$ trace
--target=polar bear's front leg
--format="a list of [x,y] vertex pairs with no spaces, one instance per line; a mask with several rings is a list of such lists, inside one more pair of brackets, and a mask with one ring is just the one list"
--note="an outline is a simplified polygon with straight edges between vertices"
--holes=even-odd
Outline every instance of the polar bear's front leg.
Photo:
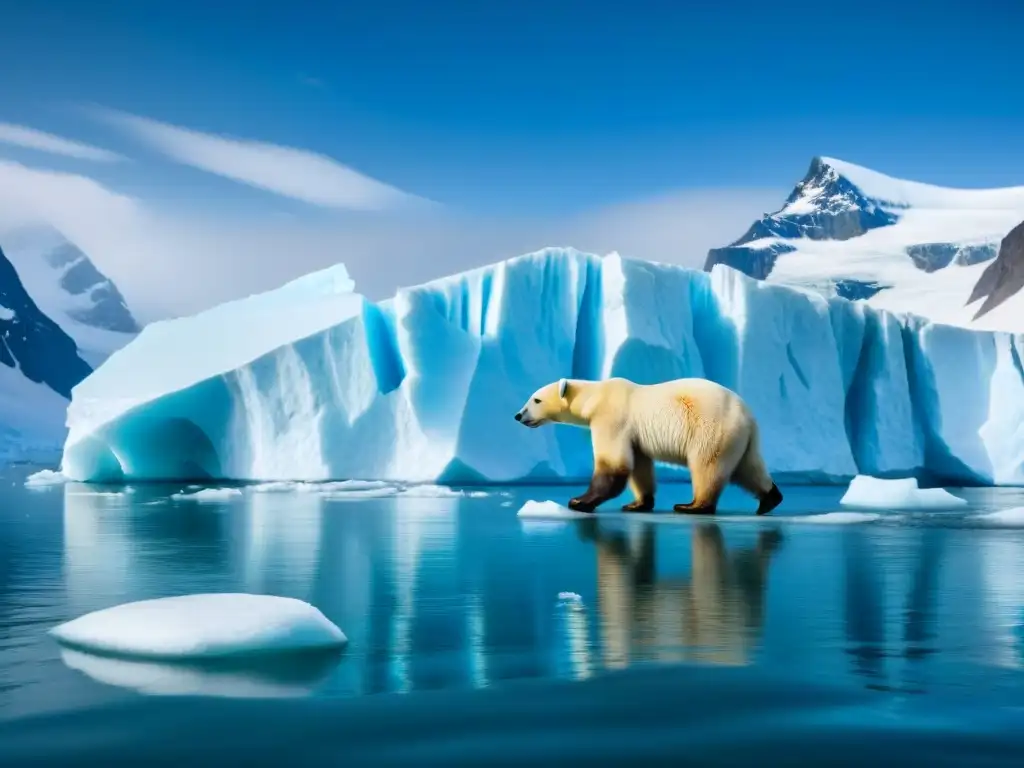
[[591,512],[599,505],[620,495],[625,489],[634,465],[634,457],[631,444],[619,423],[591,422],[591,433],[594,455],[594,470],[589,487],[583,495],[571,499],[568,504],[569,508],[578,511]]
[[592,512],[599,505],[618,496],[625,490],[630,474],[629,468],[617,467],[600,461],[595,464],[594,472],[589,487],[583,495],[571,499],[568,504],[569,508],[577,511]]

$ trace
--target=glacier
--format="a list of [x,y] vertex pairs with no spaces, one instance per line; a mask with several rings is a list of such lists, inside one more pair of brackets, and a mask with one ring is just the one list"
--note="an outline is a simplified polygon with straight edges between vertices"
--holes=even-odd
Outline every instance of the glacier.
[[948,484],[1024,484],[1024,336],[949,326],[808,290],[758,281],[721,264],[709,272],[569,249],[550,248],[397,292],[393,298],[375,304],[357,293],[342,264],[305,276],[276,290],[224,304],[195,316],[151,324],[73,389],[61,471],[77,481],[165,480],[312,481],[349,479],[458,484],[579,481],[589,476],[593,459],[586,430],[523,430],[512,418],[524,398],[541,384],[565,377],[597,379],[620,375],[644,384],[687,375],[714,379],[745,397],[762,425],[764,455],[773,474],[784,482],[844,482],[859,474],[881,478],[920,477]]

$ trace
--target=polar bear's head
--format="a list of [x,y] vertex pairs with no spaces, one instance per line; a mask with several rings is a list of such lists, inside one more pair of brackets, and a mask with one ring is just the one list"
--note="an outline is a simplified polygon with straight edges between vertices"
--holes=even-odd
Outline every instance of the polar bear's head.
[[515,415],[515,419],[527,427],[534,428],[550,422],[565,422],[570,414],[570,382],[564,378],[540,388],[530,397],[522,408]]

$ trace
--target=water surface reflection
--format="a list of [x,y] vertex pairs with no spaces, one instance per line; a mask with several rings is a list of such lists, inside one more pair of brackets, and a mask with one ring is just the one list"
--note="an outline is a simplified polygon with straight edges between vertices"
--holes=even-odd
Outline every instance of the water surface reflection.
[[[0,487],[0,715],[79,706],[118,697],[179,691],[215,696],[356,696],[393,691],[490,686],[505,680],[542,677],[589,678],[602,670],[653,662],[680,662],[803,671],[869,688],[905,692],[1017,685],[1024,681],[1021,666],[1024,592],[1024,531],[905,525],[810,526],[699,521],[677,525],[607,517],[524,527],[505,496],[442,498],[402,497],[339,501],[311,493],[261,493],[251,489],[220,503],[205,503],[171,498],[181,487],[141,486],[125,491],[72,485],[29,494],[18,482]],[[62,654],[45,630],[77,615],[134,600],[215,590],[278,594],[310,601],[343,629],[351,642],[340,659],[311,669],[189,669]],[[519,489],[520,497],[544,498],[537,489]],[[578,603],[558,599],[563,592],[579,594]]]
[[604,531],[597,520],[581,521],[581,535],[595,544],[599,617],[605,667],[627,667],[631,659],[737,665],[748,664],[763,630],[765,593],[771,559],[783,540],[777,529],[759,530],[754,545],[727,549],[721,527],[711,522],[694,526],[691,535],[690,574],[682,576],[657,572],[654,525],[642,523],[627,531]]

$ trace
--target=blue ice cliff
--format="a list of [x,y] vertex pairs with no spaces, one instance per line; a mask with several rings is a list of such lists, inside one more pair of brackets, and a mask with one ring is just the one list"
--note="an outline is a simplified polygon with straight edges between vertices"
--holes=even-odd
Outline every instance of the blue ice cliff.
[[376,305],[357,294],[342,265],[303,277],[272,292],[225,304],[198,315],[149,325],[73,390],[62,471],[75,480],[219,478],[245,480],[349,478],[447,482],[577,480],[590,474],[592,456],[587,432],[568,428],[525,430],[511,418],[534,388],[561,377],[600,378],[619,375],[644,383],[686,376],[705,376],[736,390],[747,400],[763,426],[763,449],[772,471],[788,481],[840,481],[861,473],[886,477],[925,475],[950,483],[1024,484],[1024,336],[944,326],[833,297],[756,280],[719,264],[710,273],[570,250],[550,249],[407,289]]

